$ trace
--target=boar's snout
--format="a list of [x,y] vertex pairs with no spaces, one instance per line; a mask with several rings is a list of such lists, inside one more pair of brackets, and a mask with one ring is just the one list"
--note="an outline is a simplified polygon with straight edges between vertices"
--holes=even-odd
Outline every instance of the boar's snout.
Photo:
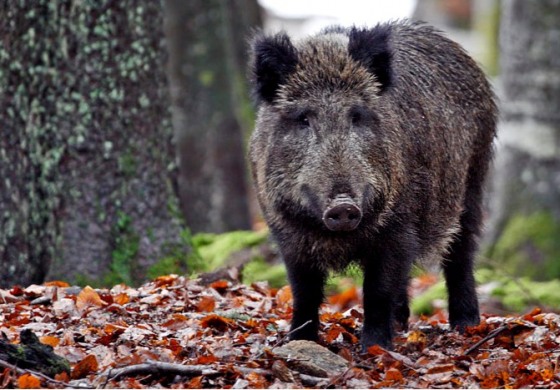
[[345,195],[340,195],[334,198],[323,214],[323,222],[328,229],[332,231],[351,231],[357,228],[362,218],[362,211],[356,204],[353,199]]

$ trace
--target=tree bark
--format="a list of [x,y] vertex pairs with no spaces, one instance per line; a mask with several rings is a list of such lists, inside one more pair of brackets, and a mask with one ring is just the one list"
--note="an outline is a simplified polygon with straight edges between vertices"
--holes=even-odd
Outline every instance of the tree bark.
[[492,213],[489,225],[489,235],[491,246],[490,255],[498,260],[511,261],[515,272],[526,273],[538,278],[560,277],[560,188],[560,75],[558,71],[560,63],[560,0],[508,0],[502,2],[501,35],[501,71],[502,87],[501,106],[502,120],[499,135],[499,145],[493,177],[493,192],[490,204]]
[[236,44],[249,28],[231,9],[246,1],[237,2],[216,0],[165,0],[166,18],[165,28],[169,46],[170,60],[168,69],[172,100],[173,122],[177,144],[179,172],[178,185],[181,209],[187,224],[193,232],[219,232],[250,228],[250,222],[247,199],[246,170],[242,123],[250,122],[242,114],[247,111],[246,89],[243,85],[244,72],[239,65],[239,53]]
[[72,281],[99,280],[109,272],[112,276],[104,281],[134,283],[143,279],[146,269],[178,242],[180,226],[170,211],[177,202],[173,190],[173,156],[172,133],[164,63],[163,9],[158,2],[115,1],[111,0],[84,2],[36,0],[13,3],[1,7],[0,23],[2,27],[1,85],[6,86],[1,97],[2,117],[7,123],[0,128],[3,190],[0,194],[0,212],[3,216],[0,238],[0,285],[40,283],[45,276]]

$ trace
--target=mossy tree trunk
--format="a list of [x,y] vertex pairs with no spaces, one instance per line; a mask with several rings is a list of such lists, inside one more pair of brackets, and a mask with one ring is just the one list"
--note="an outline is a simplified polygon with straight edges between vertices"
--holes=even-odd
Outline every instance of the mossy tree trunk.
[[502,119],[493,182],[494,189],[490,205],[493,213],[490,223],[491,258],[506,262],[514,272],[527,273],[538,278],[560,277],[560,76],[558,72],[560,64],[560,0],[509,0],[502,2],[501,31],[501,54],[502,90],[501,103]]
[[0,84],[2,88],[0,99],[0,149],[2,189],[0,195],[1,228],[0,233],[0,285],[40,283],[45,276],[72,281],[81,276],[94,280],[110,274],[107,282],[123,281],[131,283],[141,280],[147,267],[161,256],[178,240],[180,227],[170,211],[176,202],[172,185],[174,153],[165,67],[165,44],[163,32],[163,10],[160,2],[147,2],[102,0],[89,2],[31,0],[5,3],[0,6]]
[[178,186],[181,209],[189,228],[194,232],[222,232],[250,227],[245,157],[243,136],[251,122],[251,113],[245,81],[245,39],[258,18],[257,4],[255,0],[224,1],[220,0],[166,0],[166,33],[169,45],[170,59],[168,71],[172,98],[173,122],[176,137],[179,166]]

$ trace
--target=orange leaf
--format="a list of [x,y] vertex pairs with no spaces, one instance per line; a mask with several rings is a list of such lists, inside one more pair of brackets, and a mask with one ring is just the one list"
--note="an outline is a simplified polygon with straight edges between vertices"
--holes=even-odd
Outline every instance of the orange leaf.
[[62,281],[49,281],[44,283],[45,286],[52,286],[64,288],[69,287],[71,286],[66,282]]
[[398,369],[394,368],[389,368],[385,374],[385,380],[389,381],[398,382],[404,382],[404,379],[402,374]]
[[41,383],[40,379],[30,374],[24,374],[18,378],[18,387],[24,389],[36,389],[41,387]]
[[245,378],[249,381],[251,389],[252,388],[262,388],[260,389],[268,388],[268,383],[266,379],[262,375],[255,372],[250,372]]
[[155,279],[154,281],[157,287],[161,287],[168,286],[172,285],[177,280],[178,276],[176,275],[163,275],[165,276],[160,276]]
[[370,355],[379,356],[384,354],[385,352],[385,350],[381,347],[379,345],[375,344],[376,345],[370,346],[367,350],[367,351]]
[[53,347],[57,347],[60,342],[60,339],[54,336],[50,336],[46,335],[48,336],[43,336],[39,338],[40,342],[43,344],[49,345]]
[[232,320],[225,318],[215,314],[211,314],[200,320],[200,325],[205,328],[210,327],[215,329],[221,332],[225,332],[229,326],[234,322]]
[[218,281],[211,283],[210,286],[221,293],[225,291],[229,286],[229,282],[225,280],[218,280]]
[[203,296],[197,305],[197,310],[200,312],[212,312],[214,309],[216,305],[215,299],[209,296]]
[[77,295],[76,306],[79,311],[91,306],[95,306],[100,307],[106,304],[101,298],[98,293],[89,286],[87,286]]
[[339,294],[335,295],[329,297],[329,303],[337,305],[343,309],[349,307],[352,303],[356,303],[359,301],[359,297],[358,292],[356,286],[352,286],[352,287],[346,290]]
[[64,371],[60,373],[55,375],[54,379],[61,382],[65,382],[65,383],[69,382],[70,378],[67,372]]
[[328,331],[326,335],[326,342],[330,344],[334,342],[332,341],[335,341],[341,333],[341,327],[339,326],[332,326]]
[[276,302],[278,306],[283,307],[287,306],[292,304],[291,303],[293,298],[291,289],[289,285],[288,285],[279,289],[276,295]]
[[76,365],[73,369],[71,375],[72,379],[79,379],[85,377],[87,374],[98,371],[98,363],[95,355],[88,355],[83,359],[79,362]]
[[201,389],[202,387],[202,382],[203,376],[198,376],[193,378],[187,383],[186,388],[191,389]]
[[130,298],[128,294],[124,293],[119,293],[113,297],[113,302],[121,306],[126,304],[130,302]]
[[198,364],[204,365],[214,363],[218,361],[218,358],[214,355],[204,355],[206,356],[202,356],[198,357],[197,361],[197,365]]

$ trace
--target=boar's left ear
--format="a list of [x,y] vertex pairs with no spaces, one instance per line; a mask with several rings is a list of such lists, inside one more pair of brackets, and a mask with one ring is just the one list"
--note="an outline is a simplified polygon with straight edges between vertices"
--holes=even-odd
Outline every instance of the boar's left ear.
[[372,29],[352,27],[349,32],[349,39],[348,50],[351,57],[365,66],[371,72],[375,75],[377,80],[381,86],[381,93],[385,92],[393,83],[392,58],[392,53],[389,42],[390,30],[390,25],[378,25]]
[[273,36],[269,36],[259,35],[254,38],[251,46],[252,56],[252,62],[251,66],[252,76],[253,92],[258,102],[264,101],[271,103],[276,96],[279,86],[283,84],[296,67],[298,59],[297,52],[286,33],[279,33]]

